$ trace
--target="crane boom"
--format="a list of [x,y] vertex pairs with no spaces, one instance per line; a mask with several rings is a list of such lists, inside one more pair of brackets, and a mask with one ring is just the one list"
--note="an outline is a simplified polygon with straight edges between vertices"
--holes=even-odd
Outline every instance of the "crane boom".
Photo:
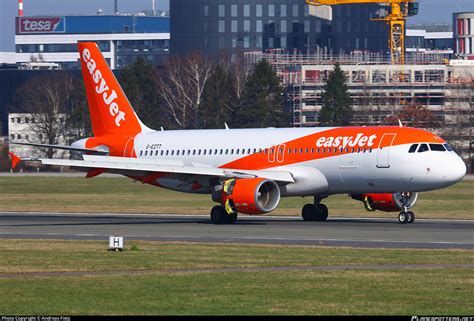
[[389,27],[389,45],[391,60],[392,64],[405,64],[405,30],[406,18],[409,16],[416,15],[418,11],[418,5],[417,0],[306,0],[307,4],[315,6],[330,5],[328,6],[350,4],[370,4],[377,3],[386,5],[390,7],[390,12],[384,16],[376,18],[372,18],[371,20],[378,21],[385,21]]

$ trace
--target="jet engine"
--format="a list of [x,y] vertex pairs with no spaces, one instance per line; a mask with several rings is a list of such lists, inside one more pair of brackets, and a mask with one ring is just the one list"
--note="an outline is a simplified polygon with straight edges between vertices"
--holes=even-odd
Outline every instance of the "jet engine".
[[352,198],[363,202],[365,207],[367,211],[373,211],[377,210],[389,212],[394,212],[402,210],[406,207],[408,209],[414,206],[416,202],[418,195],[417,193],[410,192],[403,192],[405,193],[381,194],[361,194],[351,195]]
[[262,214],[270,212],[276,208],[280,200],[280,190],[278,184],[271,180],[260,178],[244,178],[240,179],[230,179],[225,181],[222,189],[218,196],[213,199],[220,202],[221,202],[228,213],[258,214]]

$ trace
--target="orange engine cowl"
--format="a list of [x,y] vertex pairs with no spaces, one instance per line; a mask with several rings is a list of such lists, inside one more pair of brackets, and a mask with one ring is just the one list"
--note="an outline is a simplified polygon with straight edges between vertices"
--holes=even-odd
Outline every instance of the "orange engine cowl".
[[365,194],[351,195],[353,199],[359,200],[363,202],[365,207],[369,211],[373,211],[378,210],[382,211],[391,212],[399,211],[403,208],[404,204],[408,208],[413,207],[417,199],[417,193],[395,193],[391,194]]
[[280,190],[278,185],[274,181],[262,178],[245,178],[241,179],[230,179],[224,182],[220,201],[226,209],[227,212],[237,212],[245,214],[262,214],[270,212],[276,208],[280,200]]

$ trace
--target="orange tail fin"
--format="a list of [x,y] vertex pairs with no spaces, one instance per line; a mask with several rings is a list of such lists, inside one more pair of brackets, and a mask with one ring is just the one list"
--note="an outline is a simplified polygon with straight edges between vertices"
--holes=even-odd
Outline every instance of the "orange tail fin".
[[16,169],[16,168],[21,161],[21,158],[17,156],[13,153],[12,152],[8,152],[9,156],[10,156],[12,165],[12,169]]
[[141,132],[146,128],[137,116],[126,96],[95,42],[79,42],[78,45],[82,70],[86,91],[94,136],[113,135],[122,135],[133,136]]

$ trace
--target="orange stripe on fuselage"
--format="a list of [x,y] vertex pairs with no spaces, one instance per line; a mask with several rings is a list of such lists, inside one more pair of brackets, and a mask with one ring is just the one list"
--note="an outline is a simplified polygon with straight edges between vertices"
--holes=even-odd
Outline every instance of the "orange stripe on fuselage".
[[[219,167],[222,168],[227,168],[253,170],[257,170],[300,163],[317,159],[332,157],[338,155],[351,154],[354,148],[356,154],[358,149],[370,148],[375,149],[388,146],[391,140],[384,140],[381,146],[382,137],[386,134],[396,134],[392,146],[414,143],[426,142],[427,143],[446,143],[443,139],[432,133],[420,129],[404,127],[340,127],[322,131],[286,142],[283,142],[273,148],[273,153],[279,148],[285,149],[281,152],[285,155],[283,156],[279,153],[271,154],[271,148],[267,148],[266,153],[264,151],[243,157]],[[320,149],[319,153],[316,152],[317,148]],[[291,153],[288,153],[288,149],[291,149]],[[311,154],[311,149],[315,150]],[[324,148],[324,152],[320,151]]]

